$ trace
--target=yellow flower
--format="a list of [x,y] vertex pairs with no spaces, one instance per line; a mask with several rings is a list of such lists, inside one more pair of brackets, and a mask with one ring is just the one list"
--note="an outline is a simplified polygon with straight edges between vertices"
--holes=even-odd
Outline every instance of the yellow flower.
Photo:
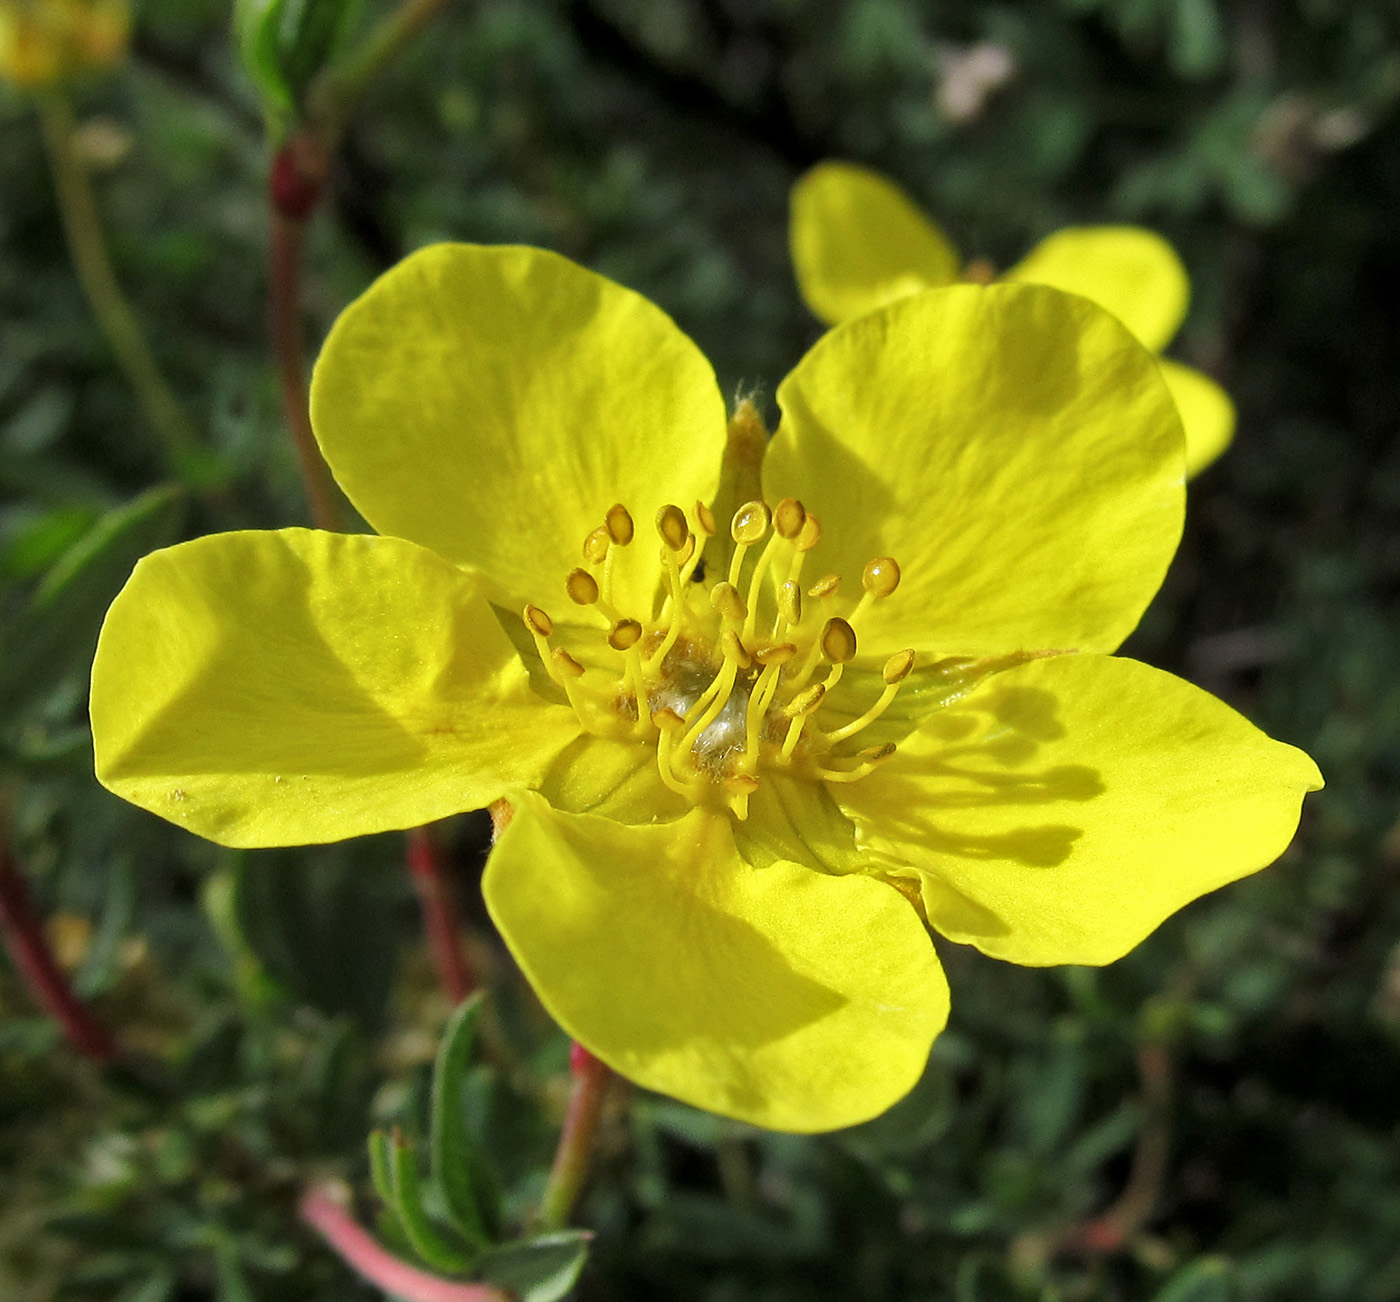
[[516,811],[488,862],[483,886],[494,921],[546,1006],[572,1036],[627,1077],[686,1101],[772,1128],[814,1132],[876,1115],[911,1088],[948,1013],[947,985],[924,926],[1020,964],[1105,963],[1123,954],[1185,902],[1270,862],[1288,843],[1316,766],[1192,685],[1110,653],[1137,622],[1177,546],[1183,508],[1180,424],[1153,360],[1114,319],[1087,301],[1036,285],[962,286],[910,297],[827,333],[777,390],[783,421],[767,447],[750,405],[729,424],[711,367],[668,317],[640,296],[544,250],[456,246],[423,249],[378,280],[333,328],[313,376],[313,423],[336,478],[380,537],[293,530],[212,535],[145,558],[108,614],[94,665],[91,710],[99,778],[117,794],[201,835],[235,847],[309,843],[405,827],[506,798]]
[[108,67],[124,57],[129,37],[130,15],[128,0],[0,0],[0,75],[27,89],[41,89],[80,74]]
[[[828,162],[810,169],[792,191],[790,236],[791,252],[800,292],[815,316],[834,325],[910,293],[958,282],[991,278],[991,269],[977,262],[964,269],[952,242],[900,189],[878,173],[853,164]],[[1185,315],[1190,290],[1185,270],[1171,245],[1150,230],[1126,226],[1066,228],[1048,236],[1002,278],[1008,281],[1043,284],[1086,297],[1113,312],[1149,350],[1158,354],[1175,335]],[[1164,357],[1158,360],[1183,422],[1187,443],[1187,472],[1193,476],[1220,455],[1232,438],[1235,422],[1233,403],[1216,382],[1200,372]]]

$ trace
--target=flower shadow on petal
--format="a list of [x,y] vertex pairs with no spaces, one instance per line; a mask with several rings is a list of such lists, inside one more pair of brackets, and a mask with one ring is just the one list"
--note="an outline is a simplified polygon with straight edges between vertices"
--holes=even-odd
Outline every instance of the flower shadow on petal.
[[[1107,790],[1098,768],[1060,764],[1038,769],[1032,767],[1043,742],[1058,741],[1066,733],[1056,714],[1057,698],[1045,689],[991,684],[968,701],[932,716],[921,729],[920,740],[869,783],[871,796],[878,790],[878,833],[883,842],[902,842],[911,855],[923,858],[919,851],[984,860],[1005,859],[1028,867],[1053,868],[1067,860],[1085,829],[1065,822],[1039,823],[1029,813],[1037,806],[1093,801]],[[995,831],[958,827],[958,811],[1027,808],[1026,825]],[[874,824],[876,809],[863,801],[853,812],[859,821]]]
[[[171,773],[193,776],[285,771],[289,775],[362,775],[372,768],[381,772],[410,769],[423,761],[430,747],[377,702],[313,618],[311,603],[313,573],[303,563],[297,595],[305,594],[306,600],[281,601],[265,625],[180,648],[184,681],[133,732],[107,766],[106,778],[140,777]],[[445,711],[443,719],[424,719],[423,733],[453,730]]]

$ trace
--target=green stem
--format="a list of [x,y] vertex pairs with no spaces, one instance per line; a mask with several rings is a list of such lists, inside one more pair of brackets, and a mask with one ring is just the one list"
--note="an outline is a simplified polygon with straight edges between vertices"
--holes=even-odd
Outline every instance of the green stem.
[[382,70],[450,0],[403,0],[396,10],[383,19],[356,47],[318,76],[308,92],[309,117],[330,137],[336,136],[355,104]]
[[168,465],[183,480],[203,481],[205,456],[194,425],[162,375],[111,266],[87,168],[75,144],[75,122],[71,106],[60,90],[50,89],[36,99],[56,191],[60,216],[70,255],[98,325],[126,375],[147,418],[161,440]]
[[585,1179],[601,1109],[613,1073],[607,1066],[576,1042],[571,1049],[570,1064],[573,1083],[559,1143],[538,1214],[539,1225],[546,1230],[562,1229],[568,1224]]

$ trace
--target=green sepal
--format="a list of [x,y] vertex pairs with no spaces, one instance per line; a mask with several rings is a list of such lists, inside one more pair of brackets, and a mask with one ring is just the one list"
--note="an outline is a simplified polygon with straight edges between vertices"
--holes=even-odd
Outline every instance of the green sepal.
[[497,1185],[468,1129],[463,1104],[463,1083],[470,1065],[477,1027],[482,1011],[482,996],[479,991],[461,1004],[450,1019],[439,1046],[432,1083],[430,1156],[431,1175],[451,1223],[474,1250],[484,1248],[499,1230],[500,1210]]
[[477,1278],[506,1290],[519,1302],[557,1302],[573,1288],[585,1263],[592,1237],[589,1231],[563,1230],[534,1236],[499,1245],[481,1257],[476,1268]]

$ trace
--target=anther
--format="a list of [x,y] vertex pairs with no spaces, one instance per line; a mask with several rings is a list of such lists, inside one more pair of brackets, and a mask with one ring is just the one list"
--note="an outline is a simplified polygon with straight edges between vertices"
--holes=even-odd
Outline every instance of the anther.
[[864,588],[872,597],[877,599],[889,596],[898,588],[901,577],[900,567],[892,557],[877,557],[867,563],[862,574],[862,583]]
[[726,778],[724,784],[727,790],[736,795],[743,796],[751,795],[759,789],[760,783],[758,779],[752,775],[740,773]]
[[605,518],[605,526],[611,542],[619,546],[628,546],[634,537],[634,525],[630,512],[620,503],[616,503],[608,511]]
[[783,665],[790,661],[796,653],[796,647],[790,642],[762,647],[752,652],[752,659],[762,667],[766,668],[771,665]]
[[802,618],[802,592],[799,584],[793,581],[786,581],[780,586],[777,597],[777,604],[779,616],[782,622],[788,625],[798,625]]
[[585,672],[584,666],[567,651],[562,648],[555,648],[552,654],[552,658],[555,664],[568,678],[575,679],[581,678]]
[[656,518],[656,527],[665,544],[673,551],[681,551],[691,533],[684,514],[680,508],[672,504],[664,506],[658,511]]
[[834,595],[839,590],[841,583],[841,576],[832,574],[820,579],[808,590],[807,595],[814,600],[820,600]]
[[707,537],[712,537],[716,534],[717,526],[712,510],[703,501],[697,500],[695,508],[696,519],[700,529]]
[[911,649],[907,649],[889,657],[882,671],[882,678],[885,683],[892,686],[901,682],[912,671],[915,661],[915,652]]
[[592,564],[600,564],[606,560],[612,541],[606,527],[601,527],[592,531],[585,540],[582,549],[585,560]]
[[850,624],[844,618],[834,617],[825,622],[820,641],[823,656],[835,665],[843,665],[854,658],[857,648],[856,635]]
[[546,612],[532,604],[527,603],[522,614],[522,618],[534,641],[537,651],[546,670],[555,682],[563,687],[563,682],[554,666],[548,640],[553,631],[553,621]]
[[713,608],[727,621],[742,622],[748,614],[748,609],[741,595],[733,584],[721,581],[713,586],[710,592],[710,600]]
[[740,670],[745,670],[752,666],[753,660],[737,634],[732,630],[726,629],[720,638],[721,653],[725,659],[734,661]]
[[881,763],[895,753],[897,748],[893,742],[859,751],[856,757],[861,762],[851,769],[842,770],[822,769],[821,776],[827,782],[848,783],[857,781],[867,776]]
[[672,708],[666,707],[654,713],[652,719],[661,731],[671,734],[677,734],[683,731],[685,727],[685,719]]
[[566,577],[565,585],[567,596],[578,605],[591,605],[597,602],[600,594],[598,584],[592,575],[582,568],[574,568]]
[[819,683],[808,688],[796,695],[787,704],[784,712],[794,717],[800,717],[812,713],[821,703],[826,693],[825,685]]
[[642,626],[638,621],[631,619],[622,619],[615,623],[610,630],[607,637],[608,643],[614,650],[625,651],[635,646],[642,636]]
[[842,726],[825,734],[826,744],[832,745],[860,732],[881,717],[893,702],[900,689],[900,685],[912,670],[915,662],[915,652],[911,649],[896,653],[888,658],[882,670],[882,676],[885,686],[880,696],[864,713]]
[[799,552],[806,552],[812,550],[820,540],[822,531],[820,522],[817,516],[807,513],[805,517],[800,531],[794,541],[794,545]]
[[755,500],[744,504],[735,512],[731,524],[731,536],[736,543],[751,546],[762,540],[767,534],[771,519],[770,511],[765,502]]
[[796,539],[801,533],[806,521],[806,513],[802,503],[797,499],[789,497],[779,501],[773,512],[773,526],[776,533],[786,540]]
[[792,756],[806,724],[821,703],[826,693],[826,687],[822,684],[817,684],[800,693],[787,704],[784,712],[792,718],[781,749],[781,758],[783,762],[789,761]]

